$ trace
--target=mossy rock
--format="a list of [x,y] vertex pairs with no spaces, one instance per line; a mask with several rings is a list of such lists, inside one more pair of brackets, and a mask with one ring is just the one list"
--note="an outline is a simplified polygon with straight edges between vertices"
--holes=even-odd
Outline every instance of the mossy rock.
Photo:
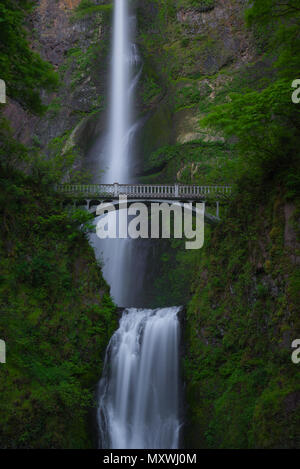
[[172,142],[172,109],[167,98],[160,103],[160,104],[157,108],[147,119],[141,130],[139,138],[139,151],[143,162],[140,171],[143,172],[149,165],[149,158],[152,153],[159,148]]

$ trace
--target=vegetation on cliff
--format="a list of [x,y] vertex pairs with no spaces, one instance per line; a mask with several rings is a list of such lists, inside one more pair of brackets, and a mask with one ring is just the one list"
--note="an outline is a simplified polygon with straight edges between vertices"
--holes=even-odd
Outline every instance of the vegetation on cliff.
[[284,186],[274,186],[271,181],[262,188],[253,188],[250,196],[242,190],[226,213],[226,221],[207,238],[204,249],[198,255],[192,283],[192,298],[188,306],[186,322],[186,334],[187,352],[184,366],[187,385],[186,392],[188,405],[185,441],[188,447],[223,448],[288,448],[299,447],[300,437],[298,426],[299,418],[299,369],[291,360],[291,343],[299,334],[299,272],[295,250],[300,206],[287,198]]
[[33,2],[25,0],[3,0],[0,5],[1,28],[0,29],[0,62],[1,78],[7,83],[7,94],[31,110],[38,113],[42,113],[46,108],[42,103],[40,96],[40,92],[41,88],[47,90],[55,90],[58,86],[59,82],[58,75],[54,72],[53,67],[30,48],[28,37],[28,33],[25,26],[25,20],[29,11],[33,9]]
[[[7,128],[2,126],[0,208],[2,221],[1,232],[0,338],[6,341],[7,353],[7,362],[1,366],[0,392],[2,397],[0,407],[1,416],[0,437],[1,448],[85,448],[93,445],[88,429],[87,419],[88,413],[94,406],[94,394],[96,382],[100,375],[106,346],[116,326],[116,310],[109,296],[109,289],[102,277],[101,270],[87,241],[86,234],[90,229],[90,217],[84,210],[62,208],[61,202],[52,191],[52,184],[57,181],[60,167],[35,155],[33,161],[25,148],[11,137]],[[15,169],[25,158],[27,162],[27,174]]]

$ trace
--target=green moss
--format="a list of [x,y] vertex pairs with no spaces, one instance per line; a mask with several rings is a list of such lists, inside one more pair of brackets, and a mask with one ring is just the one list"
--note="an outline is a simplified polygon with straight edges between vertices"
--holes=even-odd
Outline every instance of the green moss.
[[[219,142],[206,142],[202,140],[195,140],[184,144],[166,145],[151,153],[146,166],[147,171],[154,174],[158,182],[162,181],[171,183],[177,180],[182,183],[213,184],[227,184],[231,183],[234,166],[234,153],[229,145]],[[144,180],[148,180],[148,175]],[[232,165],[230,164],[232,158]]]
[[170,142],[170,137],[171,114],[169,102],[165,101],[160,104],[160,105],[153,113],[148,119],[143,128],[140,137],[140,150],[143,157],[144,164],[144,168],[147,168],[148,163],[148,159],[152,152],[159,147]]
[[177,0],[177,7],[180,8],[195,8],[195,10],[204,12],[213,9],[215,5],[215,0]]
[[[288,258],[278,226],[282,226],[283,207],[274,191],[268,194],[268,202],[260,195],[260,205],[264,204],[264,211],[258,208],[256,217],[249,207],[259,194],[253,194],[245,204],[245,199],[234,201],[226,216],[224,224],[215,230],[210,240],[206,239],[204,250],[198,258],[198,274],[194,274],[194,294],[188,306],[186,335],[187,355],[184,365],[187,385],[188,419],[186,443],[189,447],[212,448],[283,448],[298,447],[300,443],[300,434],[295,423],[299,417],[299,395],[298,369],[291,361],[291,342],[300,329],[298,309],[289,289],[294,277],[293,258]],[[267,259],[272,252],[273,262],[267,264],[268,271],[258,270],[257,265],[261,265],[261,252]],[[272,232],[272,243],[263,242],[262,222],[265,230]],[[285,281],[278,275],[278,271],[285,271]],[[251,232],[261,234],[259,239],[252,238]],[[244,237],[240,236],[240,226],[243,226]]]
[[100,4],[95,4],[95,2],[91,0],[81,0],[73,15],[73,21],[81,19],[87,16],[94,15],[98,13],[100,13],[105,16],[104,17],[106,22],[108,22],[111,18],[111,16],[113,8],[113,3],[109,2],[110,3]]
[[52,65],[41,58],[39,54],[32,50],[28,30],[25,26],[29,14],[33,7],[33,3],[26,1],[20,2],[16,0],[3,0],[0,5],[1,25],[0,37],[1,49],[0,61],[1,77],[6,83],[7,91],[7,95],[20,103],[29,110],[37,114],[41,114],[45,112],[47,108],[42,102],[40,95],[40,89],[51,91],[57,90],[59,83],[59,78]]

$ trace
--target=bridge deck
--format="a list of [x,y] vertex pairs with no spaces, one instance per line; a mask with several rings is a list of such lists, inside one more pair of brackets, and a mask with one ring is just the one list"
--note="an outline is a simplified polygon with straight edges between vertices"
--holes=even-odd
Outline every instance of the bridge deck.
[[129,198],[139,198],[143,199],[148,198],[171,199],[195,199],[203,200],[207,198],[226,198],[231,195],[232,187],[224,185],[208,186],[173,184],[121,184],[116,183],[112,184],[66,184],[56,185],[55,189],[59,193],[72,198],[108,198],[112,199],[117,198],[121,195],[125,195]]

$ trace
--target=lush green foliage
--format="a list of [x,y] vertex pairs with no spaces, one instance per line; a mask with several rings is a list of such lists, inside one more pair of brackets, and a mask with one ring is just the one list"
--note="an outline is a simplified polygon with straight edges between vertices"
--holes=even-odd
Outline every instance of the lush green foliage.
[[196,10],[203,11],[207,11],[211,9],[215,6],[215,0],[177,0],[177,6],[186,8],[191,7],[195,8]]
[[296,222],[300,208],[298,203],[292,219],[287,222],[285,218],[289,205],[285,202],[284,190],[276,189],[270,184],[263,189],[253,189],[251,194],[239,194],[226,216],[226,222],[213,232],[211,239],[207,239],[203,250],[198,256],[197,274],[193,275],[193,296],[188,306],[186,329],[187,353],[184,366],[187,386],[188,418],[186,443],[189,447],[216,448],[295,448],[300,446],[299,419],[299,370],[291,360],[291,344],[300,329],[299,316],[299,271],[295,269],[294,250],[287,238],[287,230],[295,229],[299,233]]
[[149,181],[154,178],[159,182],[172,182],[177,179],[180,183],[188,183],[193,182],[197,184],[230,184],[235,170],[235,160],[232,155],[231,145],[220,142],[206,142],[202,140],[195,140],[182,144],[166,145],[151,154],[148,163],[148,172],[152,171],[152,176],[144,178]]
[[[93,397],[94,387],[101,373],[102,362],[107,344],[116,325],[116,310],[109,296],[109,289],[102,277],[100,268],[86,239],[86,233],[91,230],[91,217],[86,211],[76,208],[62,208],[60,199],[53,192],[52,183],[68,170],[67,161],[46,160],[31,152],[12,138],[3,122],[1,129],[2,134],[0,196],[1,226],[0,261],[1,278],[0,289],[0,336],[7,343],[7,363],[0,368],[1,416],[0,435],[1,447],[16,448],[84,448],[92,445],[87,428],[87,416],[94,403]],[[15,169],[25,164],[27,175]]]

